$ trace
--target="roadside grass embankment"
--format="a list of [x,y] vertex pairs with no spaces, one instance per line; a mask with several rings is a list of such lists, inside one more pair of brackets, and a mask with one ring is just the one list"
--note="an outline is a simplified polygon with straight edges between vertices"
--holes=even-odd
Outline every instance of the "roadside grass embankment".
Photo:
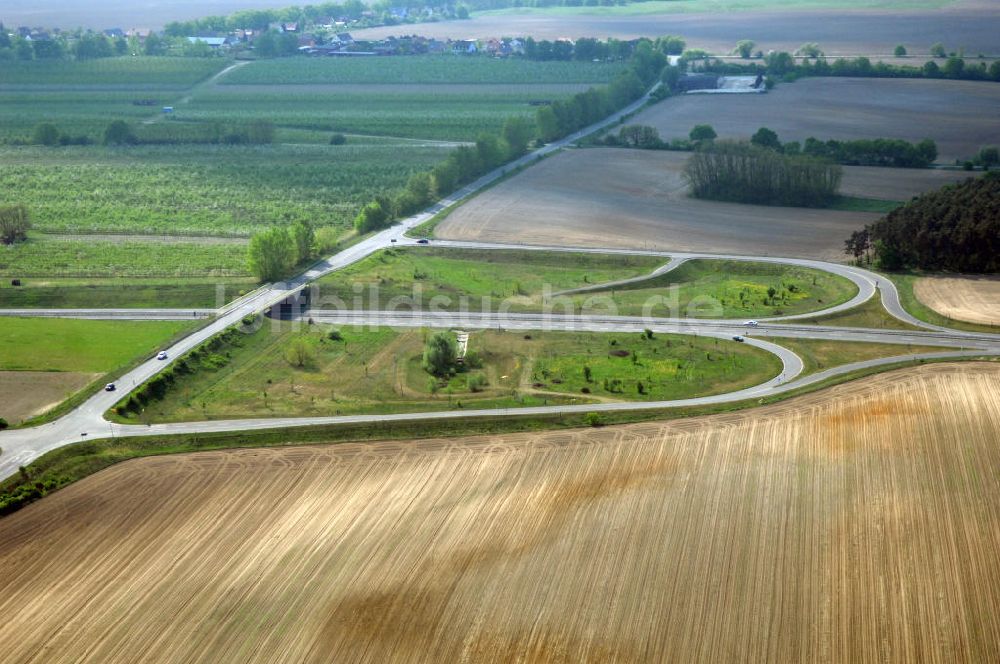
[[657,334],[651,339],[638,334],[474,331],[470,334],[469,353],[462,368],[445,376],[432,376],[423,368],[422,355],[430,331],[422,329],[393,330],[388,328],[345,327],[268,321],[248,335],[233,331],[216,338],[193,357],[179,359],[166,377],[156,379],[120,404],[109,416],[121,422],[152,422],[412,412],[474,408],[500,408],[613,401],[677,399],[726,392],[759,384],[780,373],[781,360],[765,351],[731,341],[680,335]]

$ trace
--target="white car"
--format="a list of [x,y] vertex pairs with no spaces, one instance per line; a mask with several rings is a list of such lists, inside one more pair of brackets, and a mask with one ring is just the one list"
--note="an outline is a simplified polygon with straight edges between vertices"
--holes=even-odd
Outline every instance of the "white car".
[[759,325],[758,321],[754,320],[748,320],[743,324],[747,327],[756,327]]
[[157,354],[156,359],[159,360],[166,360],[168,356],[166,352],[165,351],[161,351]]

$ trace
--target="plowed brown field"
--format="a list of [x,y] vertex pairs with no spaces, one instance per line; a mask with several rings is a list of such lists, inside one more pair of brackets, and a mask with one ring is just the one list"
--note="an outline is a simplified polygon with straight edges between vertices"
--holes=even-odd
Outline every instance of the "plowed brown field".
[[636,116],[631,122],[656,126],[664,138],[684,138],[695,124],[711,124],[721,138],[750,138],[762,125],[774,129],[782,141],[802,141],[811,136],[821,140],[896,138],[914,141],[930,138],[936,140],[941,164],[972,158],[984,144],[994,143],[1000,131],[1000,117],[994,111],[1000,104],[1000,86],[993,82],[980,82],[909,79],[842,78],[807,78],[791,84],[781,84],[765,95],[683,95],[664,100]]
[[129,461],[89,478],[0,521],[0,651],[5,662],[337,662],[877,661],[996,661],[1000,656],[1000,445],[1000,366],[991,364],[932,365],[888,374],[772,406],[736,414],[600,429],[477,438],[217,452]]
[[[447,239],[510,242],[572,246],[615,247],[818,258],[837,261],[844,259],[843,243],[850,233],[879,218],[879,214],[815,209],[747,205],[692,199],[681,174],[690,154],[682,153],[603,148],[568,151],[550,158],[484,192],[459,207],[436,227],[435,235]],[[931,170],[845,167],[841,193],[846,196],[902,200],[968,176],[964,173]]]

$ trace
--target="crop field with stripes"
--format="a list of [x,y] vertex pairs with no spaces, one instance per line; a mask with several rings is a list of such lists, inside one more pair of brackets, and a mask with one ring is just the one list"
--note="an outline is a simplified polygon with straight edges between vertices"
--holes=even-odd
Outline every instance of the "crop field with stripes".
[[926,366],[873,377],[767,407],[737,413],[629,426],[473,438],[225,451],[132,460],[90,477],[0,521],[0,648],[9,662],[130,661],[302,662],[341,661],[378,662],[465,661],[477,662],[780,661],[984,662],[1000,659],[1000,489],[1000,367],[980,363]]

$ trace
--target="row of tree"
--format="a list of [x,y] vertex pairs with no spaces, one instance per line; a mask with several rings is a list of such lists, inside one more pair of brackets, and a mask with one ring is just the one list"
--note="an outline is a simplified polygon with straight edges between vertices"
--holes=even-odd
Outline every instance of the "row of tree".
[[[751,137],[750,144],[787,155],[805,155],[845,165],[856,165],[913,168],[927,168],[934,162],[938,154],[936,143],[931,139],[925,139],[915,144],[901,139],[885,139],[833,140],[823,141],[810,137],[802,144],[797,141],[782,143],[777,133],[766,127],[762,127]],[[713,127],[707,124],[694,126],[687,139],[663,140],[655,127],[643,125],[628,125],[621,128],[617,135],[610,134],[599,140],[601,144],[642,149],[676,150],[684,151],[697,149],[704,141],[714,140],[717,136]],[[1000,159],[995,153],[996,148],[988,146],[982,149],[975,162],[987,168]]]
[[651,41],[645,40],[638,42],[631,40],[580,38],[575,41],[564,39],[554,41],[537,40],[529,36],[523,40],[524,57],[531,60],[562,60],[566,61],[625,60],[633,56],[638,43],[648,42],[653,51],[669,55],[680,55],[685,47],[685,41],[678,36],[667,35]]
[[763,64],[725,62],[717,59],[705,61],[703,70],[715,73],[733,75],[749,75],[764,74],[790,81],[809,76],[898,78],[919,78],[994,81],[1000,82],[1000,59],[988,64],[984,61],[974,64],[967,63],[964,58],[956,55],[948,57],[941,65],[932,59],[920,67],[914,66],[889,64],[881,61],[874,63],[868,58],[860,57],[851,59],[839,58],[831,62],[822,57],[802,57],[797,61],[793,54],[786,52],[777,52],[766,55]]
[[842,175],[841,166],[805,155],[787,155],[746,142],[722,141],[707,141],[689,160],[685,168],[685,174],[694,197],[751,204],[782,205],[809,207],[821,207],[827,205],[836,197]]
[[[801,147],[802,153],[848,165],[881,166],[909,168],[926,168],[934,162],[938,154],[936,143],[930,139],[925,139],[915,144],[901,139],[867,139],[839,141],[835,140],[822,141],[809,136]],[[796,144],[781,146],[785,152],[795,152]]]
[[915,268],[926,270],[942,270],[971,273],[1000,273],[1000,174],[990,173],[978,179],[969,179],[962,183],[945,187],[937,191],[924,194],[891,212],[880,220],[853,234],[845,241],[845,252],[857,259],[873,255],[877,264],[888,271]]
[[[191,42],[186,38],[176,38],[151,34],[142,42],[135,38],[109,38],[102,33],[87,32],[71,40],[63,33],[48,39],[27,40],[19,36],[11,38],[0,24],[0,61],[11,60],[31,61],[36,60],[63,60],[72,58],[80,61],[131,55],[163,56],[171,53],[191,57],[215,57],[221,54],[202,41]],[[289,41],[287,37],[281,43],[283,51],[269,54],[276,55],[287,52]],[[298,42],[294,34],[289,34],[294,46],[291,51],[297,51]],[[275,40],[264,37],[266,52]]]
[[602,89],[591,88],[564,101],[560,100],[539,109],[537,116],[538,133],[541,140],[549,142],[570,134],[595,122],[641,97],[644,92],[659,76],[666,64],[666,55],[653,48],[653,43],[648,40],[637,45],[628,69],[614,78],[609,85]]
[[[196,125],[158,125],[155,130],[138,137],[133,127],[124,120],[115,120],[107,125],[100,140],[105,145],[165,144],[215,144],[238,145],[264,145],[274,143],[275,129],[273,123],[266,121],[254,121],[230,126],[215,122]],[[71,135],[63,132],[53,123],[41,123],[36,125],[27,144],[47,146],[90,145],[96,141],[88,135]]]

